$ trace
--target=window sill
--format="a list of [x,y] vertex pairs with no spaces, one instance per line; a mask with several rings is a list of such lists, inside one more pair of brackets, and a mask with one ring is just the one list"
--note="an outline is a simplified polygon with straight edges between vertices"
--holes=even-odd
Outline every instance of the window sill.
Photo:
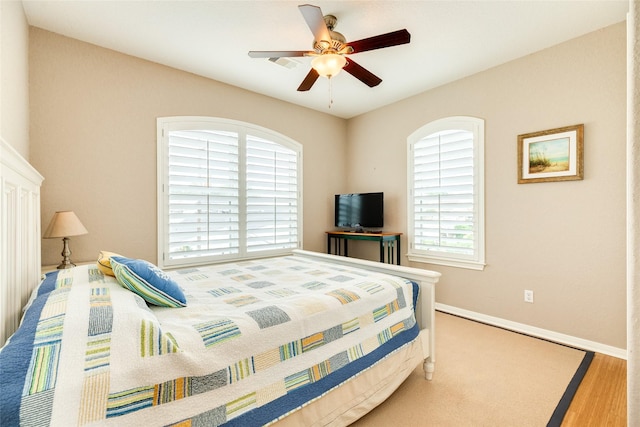
[[454,267],[482,271],[484,270],[486,264],[483,262],[445,258],[441,258],[437,257],[414,254],[408,254],[407,257],[409,261],[414,262],[424,263]]

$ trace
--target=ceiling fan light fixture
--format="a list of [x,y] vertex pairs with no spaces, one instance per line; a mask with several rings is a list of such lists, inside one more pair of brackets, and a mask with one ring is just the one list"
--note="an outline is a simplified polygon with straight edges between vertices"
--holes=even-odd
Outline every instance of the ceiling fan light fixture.
[[338,74],[346,64],[347,60],[344,56],[334,53],[326,53],[321,55],[314,58],[311,62],[312,68],[316,70],[320,76],[330,78]]

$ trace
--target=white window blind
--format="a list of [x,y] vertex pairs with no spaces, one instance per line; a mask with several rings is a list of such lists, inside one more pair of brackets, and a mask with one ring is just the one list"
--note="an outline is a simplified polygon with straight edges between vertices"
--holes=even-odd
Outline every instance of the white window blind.
[[169,243],[167,256],[171,259],[202,257],[239,253],[239,168],[238,135],[232,132],[210,131],[174,131],[169,133],[168,179]]
[[285,253],[301,246],[301,146],[265,129],[222,119],[213,119],[195,123],[174,118],[158,119],[160,148],[158,165],[159,171],[158,233],[159,263],[163,266],[192,265],[220,260],[237,259]]
[[297,224],[298,198],[297,175],[297,156],[294,151],[275,143],[253,136],[247,136],[246,200],[247,204],[247,251],[252,252],[264,250],[296,248],[298,240]]
[[435,126],[426,126],[411,137],[409,151],[410,171],[409,182],[410,187],[409,214],[410,218],[409,255],[410,260],[476,268],[484,265],[484,250],[483,191],[482,168],[479,161],[482,157],[479,130],[478,126],[473,126],[476,119],[470,118],[472,123],[465,123],[460,117],[453,120],[438,121]]
[[462,130],[454,130],[435,133],[423,138],[414,145],[414,216],[415,248],[419,250],[434,250],[471,255],[473,254],[475,226],[474,221],[473,184],[473,133]]

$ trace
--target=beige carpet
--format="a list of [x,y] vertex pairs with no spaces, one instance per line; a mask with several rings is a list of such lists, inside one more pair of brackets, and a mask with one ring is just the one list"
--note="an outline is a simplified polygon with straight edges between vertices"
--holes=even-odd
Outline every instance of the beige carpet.
[[388,400],[357,422],[352,426],[456,426],[479,426],[504,427],[546,426],[557,405],[585,355],[585,352],[438,312],[436,316],[436,368],[433,381],[429,382],[423,379],[422,366],[415,370],[412,374]]

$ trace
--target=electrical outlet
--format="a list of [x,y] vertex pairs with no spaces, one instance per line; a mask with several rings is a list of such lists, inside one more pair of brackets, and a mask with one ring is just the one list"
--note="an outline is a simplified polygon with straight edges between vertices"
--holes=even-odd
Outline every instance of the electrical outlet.
[[524,301],[528,303],[533,303],[534,301],[534,294],[532,290],[524,290]]

